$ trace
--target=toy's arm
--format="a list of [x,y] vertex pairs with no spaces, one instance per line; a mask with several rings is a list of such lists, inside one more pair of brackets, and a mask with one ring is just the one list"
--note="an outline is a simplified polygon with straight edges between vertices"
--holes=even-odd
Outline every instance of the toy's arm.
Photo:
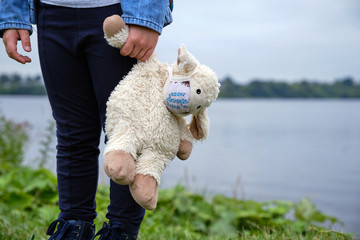
[[192,142],[193,139],[188,127],[188,124],[185,118],[183,117],[177,117],[177,119],[180,131],[180,144],[177,156],[179,159],[184,160],[188,159],[191,153],[193,145]]
[[157,44],[159,36],[158,32],[150,28],[145,27],[140,25],[130,25],[125,24],[124,20],[119,15],[115,14],[105,19],[103,24],[103,28],[105,35],[106,39],[111,46],[121,49],[120,53],[124,56],[127,56],[138,59],[138,60],[143,62],[149,59],[153,53]]
[[119,15],[115,14],[105,19],[103,25],[103,29],[105,36],[106,41],[107,40],[108,44],[114,47],[121,49],[127,40],[129,35],[129,26],[125,24],[123,20]]

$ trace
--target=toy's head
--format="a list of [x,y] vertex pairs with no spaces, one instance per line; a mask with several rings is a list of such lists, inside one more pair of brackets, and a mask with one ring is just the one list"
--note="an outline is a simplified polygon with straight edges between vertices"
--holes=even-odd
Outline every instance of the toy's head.
[[183,44],[179,49],[177,62],[172,65],[172,74],[165,86],[164,95],[168,109],[176,115],[181,116],[192,114],[192,119],[190,125],[190,129],[192,134],[195,139],[202,140],[207,137],[209,128],[209,120],[207,114],[207,109],[213,101],[215,101],[218,95],[220,86],[216,74],[208,67],[204,65],[200,65],[196,58],[188,52]]

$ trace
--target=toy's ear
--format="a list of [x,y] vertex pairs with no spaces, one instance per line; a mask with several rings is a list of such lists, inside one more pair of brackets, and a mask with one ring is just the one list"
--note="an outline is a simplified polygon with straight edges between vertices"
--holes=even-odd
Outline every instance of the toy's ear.
[[116,14],[106,18],[103,23],[103,29],[105,36],[105,38],[109,44],[110,45],[117,48],[121,48],[125,43],[127,40],[129,33],[129,28],[125,23],[121,17]]
[[180,70],[184,70],[186,72],[190,72],[194,70],[197,65],[199,65],[199,63],[197,59],[190,53],[188,51],[185,46],[186,45],[181,45],[181,46],[178,50],[178,56],[177,63],[178,67]]
[[198,140],[205,140],[208,135],[209,129],[209,120],[207,112],[207,110],[206,108],[201,110],[192,116],[192,119],[190,125],[190,131],[193,137]]

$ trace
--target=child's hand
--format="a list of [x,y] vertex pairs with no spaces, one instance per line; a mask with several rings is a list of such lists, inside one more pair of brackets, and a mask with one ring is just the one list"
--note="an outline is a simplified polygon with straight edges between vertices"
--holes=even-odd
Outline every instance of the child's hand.
[[134,25],[129,25],[129,36],[126,42],[122,48],[120,52],[123,56],[127,56],[138,59],[138,60],[143,62],[149,59],[153,53],[157,44],[159,36],[159,33],[151,29],[142,26]]
[[31,62],[31,60],[28,56],[24,56],[18,53],[17,48],[17,40],[21,40],[23,48],[26,52],[30,52],[31,50],[29,31],[28,30],[16,29],[9,29],[4,32],[3,37],[3,42],[7,53],[9,57],[23,64],[30,62]]

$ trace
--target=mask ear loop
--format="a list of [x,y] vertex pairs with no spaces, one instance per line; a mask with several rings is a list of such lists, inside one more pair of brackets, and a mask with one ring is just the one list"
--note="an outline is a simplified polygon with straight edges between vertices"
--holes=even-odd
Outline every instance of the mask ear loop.
[[170,65],[168,69],[169,73],[168,80],[170,83],[172,79],[172,68]]
[[183,81],[189,81],[190,78],[198,72],[198,67],[195,67],[195,68],[191,74],[187,76],[172,76],[172,68],[170,67],[171,68],[170,71],[171,80],[178,82]]

